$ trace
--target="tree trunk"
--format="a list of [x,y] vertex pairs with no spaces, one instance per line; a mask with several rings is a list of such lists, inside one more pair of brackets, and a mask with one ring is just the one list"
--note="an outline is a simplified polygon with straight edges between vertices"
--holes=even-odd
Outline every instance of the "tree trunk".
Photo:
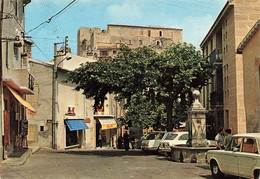
[[167,123],[166,130],[169,132],[173,131],[173,127],[174,127],[172,118],[173,106],[173,102],[174,101],[170,100],[168,101],[167,101],[165,105],[166,105],[167,119]]

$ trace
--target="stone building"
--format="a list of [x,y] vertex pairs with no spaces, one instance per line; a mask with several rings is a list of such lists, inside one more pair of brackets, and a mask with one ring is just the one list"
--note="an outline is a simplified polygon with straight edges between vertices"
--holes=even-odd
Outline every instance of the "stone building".
[[246,118],[247,132],[260,132],[260,76],[260,18],[256,23],[241,42],[238,47],[238,53],[242,53],[243,61],[243,70],[244,84],[245,110]]
[[126,25],[122,25],[108,24],[107,30],[102,30],[98,28],[91,28],[81,27],[78,31],[78,56],[91,56],[96,55],[99,57],[115,56],[120,48],[120,44],[124,44],[131,48],[135,48],[145,46],[151,46],[159,51],[168,45],[174,42],[182,42],[182,29],[170,28],[155,26],[142,26]]
[[35,94],[27,97],[27,99],[30,103],[37,111],[37,115],[31,116],[28,119],[29,123],[28,130],[28,142],[29,146],[34,146],[53,147],[59,150],[74,147],[82,148],[95,147],[95,127],[93,118],[92,101],[85,98],[81,91],[76,91],[74,84],[64,82],[69,72],[80,66],[78,65],[87,61],[94,62],[94,58],[84,58],[68,53],[67,56],[72,58],[68,61],[64,60],[64,56],[57,59],[58,65],[57,75],[56,102],[55,123],[52,122],[52,103],[53,96],[52,92],[53,80],[53,62],[43,62],[31,59],[29,62],[31,72],[35,78]]
[[237,53],[237,48],[239,44],[260,17],[260,0],[229,0],[225,5],[207,34],[200,45],[203,52],[204,57],[212,63],[216,64],[217,68],[214,73],[214,77],[209,82],[207,86],[203,88],[202,99],[203,104],[210,112],[209,119],[214,125],[215,129],[219,127],[232,128],[235,133],[247,132],[245,107],[244,88],[244,83],[245,79],[243,73],[243,61],[242,54]]
[[33,94],[34,89],[33,88],[34,79],[28,68],[28,55],[24,48],[25,39],[24,38],[24,25],[25,21],[24,16],[24,8],[32,0],[16,0],[14,1],[1,1],[1,8],[3,4],[3,9],[0,10],[4,16],[0,17],[2,30],[0,33],[1,35],[1,43],[0,47],[1,53],[0,61],[1,61],[1,81],[0,96],[1,94],[0,115],[0,161],[10,156],[16,151],[20,151],[27,146],[26,142],[28,121],[27,120],[28,114],[37,113],[26,100],[25,97],[26,94]]

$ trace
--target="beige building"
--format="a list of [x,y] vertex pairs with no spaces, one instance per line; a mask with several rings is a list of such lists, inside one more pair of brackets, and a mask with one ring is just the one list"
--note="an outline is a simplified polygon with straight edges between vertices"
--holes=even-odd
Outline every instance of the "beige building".
[[213,25],[203,40],[200,46],[202,48],[204,57],[208,59],[212,63],[216,64],[217,68],[214,73],[215,76],[210,80],[208,86],[203,89],[202,98],[203,105],[210,111],[210,118],[214,124],[215,129],[219,127],[232,128],[236,134],[237,133],[247,132],[248,127],[247,127],[245,107],[245,99],[244,84],[245,80],[243,72],[243,61],[242,54],[237,54],[237,48],[239,44],[260,17],[260,0],[229,0],[224,7],[218,16]]
[[30,0],[18,0],[14,1],[0,1],[3,7],[0,11],[11,12],[7,14],[3,13],[3,17],[1,17],[2,24],[1,39],[1,55],[0,59],[1,63],[1,85],[0,92],[1,98],[0,111],[0,161],[10,156],[17,151],[21,151],[23,147],[27,147],[26,141],[28,121],[27,120],[28,113],[34,113],[36,112],[25,99],[25,94],[33,94],[33,87],[34,79],[28,68],[28,54],[25,48],[27,42],[24,38],[24,9],[27,4],[30,3]]
[[157,50],[161,50],[164,47],[174,42],[182,42],[182,29],[170,28],[155,26],[142,26],[126,25],[122,25],[108,24],[107,30],[102,30],[98,28],[89,28],[83,27],[78,30],[78,56],[91,56],[95,55],[99,57],[115,56],[120,48],[120,44],[124,44],[131,48],[135,48],[145,46],[151,46]]
[[243,68],[244,84],[245,110],[246,118],[247,132],[260,132],[260,18],[253,27],[248,33],[243,40],[242,40],[237,49],[239,53],[242,53],[243,61]]
[[85,98],[81,91],[76,91],[74,84],[64,82],[67,76],[69,71],[73,70],[79,66],[79,64],[89,61],[96,61],[94,60],[81,57],[71,54],[67,54],[67,56],[72,58],[68,61],[62,61],[65,56],[57,58],[57,61],[62,63],[58,67],[57,78],[56,107],[55,124],[52,123],[52,101],[53,63],[43,62],[30,59],[29,63],[31,72],[35,78],[35,94],[27,97],[27,98],[30,103],[37,111],[37,115],[31,116],[28,119],[29,123],[28,130],[28,141],[30,147],[34,145],[39,146],[52,147],[52,137],[54,134],[54,147],[59,150],[74,147],[85,148],[90,147],[95,147],[95,127],[93,118],[92,101]]

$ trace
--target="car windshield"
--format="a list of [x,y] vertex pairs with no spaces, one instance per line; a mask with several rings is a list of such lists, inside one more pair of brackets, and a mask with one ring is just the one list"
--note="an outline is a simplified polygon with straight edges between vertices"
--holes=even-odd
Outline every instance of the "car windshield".
[[156,133],[153,133],[149,134],[146,138],[147,140],[151,140],[155,139]]
[[174,134],[170,133],[166,136],[165,140],[174,140],[177,136],[177,134]]

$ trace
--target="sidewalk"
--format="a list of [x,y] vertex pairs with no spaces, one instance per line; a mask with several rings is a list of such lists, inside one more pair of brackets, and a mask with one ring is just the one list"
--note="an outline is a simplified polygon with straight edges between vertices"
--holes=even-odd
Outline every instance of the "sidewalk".
[[32,146],[34,147],[30,147],[21,157],[10,157],[0,163],[0,164],[4,165],[13,166],[23,165],[25,163],[29,156],[40,150],[40,146]]

